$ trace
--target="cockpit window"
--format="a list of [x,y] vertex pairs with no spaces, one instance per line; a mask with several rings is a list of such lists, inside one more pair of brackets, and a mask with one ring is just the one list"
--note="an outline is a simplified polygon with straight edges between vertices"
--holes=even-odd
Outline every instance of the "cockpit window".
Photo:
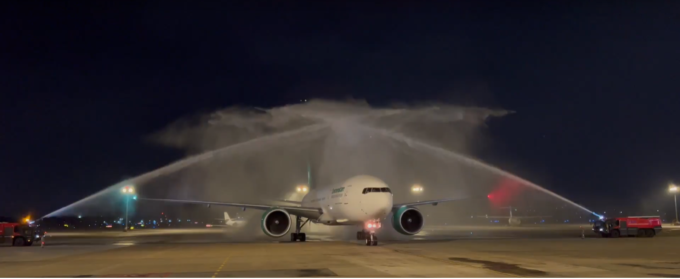
[[391,193],[391,191],[388,187],[384,187],[382,188],[364,188],[362,192],[364,194],[371,193],[386,192]]

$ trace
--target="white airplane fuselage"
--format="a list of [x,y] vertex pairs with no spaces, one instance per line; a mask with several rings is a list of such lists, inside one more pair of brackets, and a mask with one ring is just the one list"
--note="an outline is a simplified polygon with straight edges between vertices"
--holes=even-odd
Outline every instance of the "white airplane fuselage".
[[367,222],[384,219],[391,212],[393,203],[393,196],[387,184],[381,180],[375,177],[367,175],[358,175],[350,178],[339,184],[333,186],[310,190],[308,194],[303,198],[301,203],[303,207],[317,207],[322,208],[323,214],[314,222],[328,225],[352,225],[363,224]]

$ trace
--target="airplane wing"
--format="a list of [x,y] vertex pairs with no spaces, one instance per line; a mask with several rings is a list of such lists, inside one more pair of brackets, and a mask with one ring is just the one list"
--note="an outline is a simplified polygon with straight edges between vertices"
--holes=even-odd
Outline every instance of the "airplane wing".
[[407,203],[393,204],[393,210],[397,208],[408,206],[410,206],[430,205],[430,204],[434,206],[438,205],[438,203],[443,202],[456,201],[462,199],[441,199],[437,200],[421,201],[417,202]]
[[167,202],[182,203],[193,204],[200,204],[208,206],[214,205],[218,206],[222,206],[239,207],[244,209],[248,208],[260,210],[266,210],[276,208],[284,209],[291,214],[303,217],[313,219],[317,219],[322,213],[322,208],[305,207],[297,206],[275,205],[265,205],[251,204],[233,203],[221,202],[203,201],[187,200],[165,199],[160,199],[140,198],[140,200],[156,201]]
[[300,201],[284,200],[275,200],[275,202],[280,202],[292,204],[300,205],[303,203]]

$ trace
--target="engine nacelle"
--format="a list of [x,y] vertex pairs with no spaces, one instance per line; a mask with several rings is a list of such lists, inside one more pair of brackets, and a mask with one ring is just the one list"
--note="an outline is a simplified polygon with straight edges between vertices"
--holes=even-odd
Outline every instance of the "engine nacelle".
[[517,218],[509,218],[508,221],[510,226],[517,226],[521,225],[521,219]]
[[401,207],[395,211],[393,216],[392,223],[394,229],[398,232],[402,234],[409,235],[413,235],[418,233],[422,228],[424,224],[424,219],[421,213],[415,208]]
[[264,233],[271,237],[280,237],[286,235],[289,231],[291,227],[292,222],[289,213],[283,209],[274,208],[263,212],[261,223],[261,227]]

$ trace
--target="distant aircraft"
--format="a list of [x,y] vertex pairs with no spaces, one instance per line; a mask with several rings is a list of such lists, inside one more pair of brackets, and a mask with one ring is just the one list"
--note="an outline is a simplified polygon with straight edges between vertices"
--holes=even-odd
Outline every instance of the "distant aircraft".
[[219,219],[219,218],[216,220],[224,221],[225,226],[232,227],[240,227],[244,225],[245,225],[246,221],[245,219],[242,219],[238,217],[235,219],[230,218],[229,214],[225,210],[224,215],[224,219]]
[[507,216],[491,216],[487,215],[481,216],[477,216],[480,218],[484,218],[503,219],[508,218],[508,224],[511,226],[520,226],[522,222],[521,220],[523,219],[542,218],[548,218],[552,216],[517,216],[513,215],[513,209],[510,205],[510,207],[500,207],[503,209],[509,209],[509,215]]
[[[260,222],[263,232],[271,237],[281,237],[287,234],[293,226],[294,231],[291,235],[291,241],[306,241],[306,234],[300,232],[301,228],[310,221],[315,223],[333,226],[340,225],[349,225],[362,227],[357,233],[357,240],[365,240],[367,246],[375,246],[378,242],[375,232],[382,227],[381,220],[392,214],[392,226],[398,232],[405,235],[413,235],[418,233],[424,225],[424,217],[416,207],[423,205],[436,205],[441,202],[459,200],[451,198],[398,204],[393,203],[393,195],[391,190],[385,182],[378,178],[368,175],[359,175],[350,178],[339,184],[309,190],[302,200],[293,205],[257,204],[248,204],[225,202],[164,199],[145,199],[156,201],[201,204],[209,206],[213,205],[239,207],[243,210],[254,209],[264,211]],[[308,165],[308,183],[311,189],[311,177]],[[295,215],[295,222],[294,226],[290,215]]]

